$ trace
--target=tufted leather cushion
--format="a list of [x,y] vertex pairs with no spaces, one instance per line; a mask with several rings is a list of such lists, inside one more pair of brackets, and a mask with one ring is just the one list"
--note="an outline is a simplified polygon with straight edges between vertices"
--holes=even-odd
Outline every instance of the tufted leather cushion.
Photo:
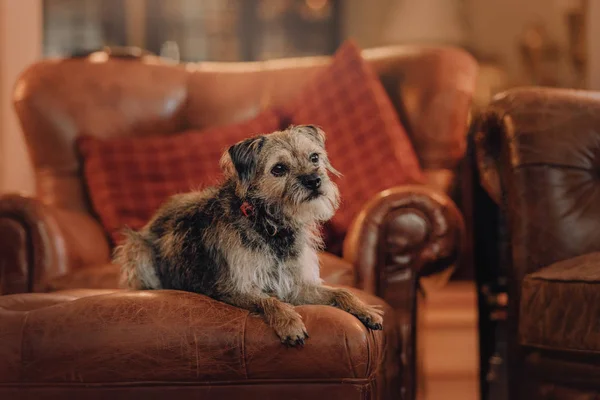
[[289,114],[292,124],[319,124],[327,134],[328,155],[334,167],[342,173],[342,177],[335,179],[339,187],[342,200],[341,206],[331,221],[334,232],[345,233],[361,208],[377,193],[395,186],[422,181],[422,171],[411,143],[381,83],[371,68],[363,59],[360,51],[352,41],[344,43],[336,53],[331,64],[306,85],[296,99],[284,108],[283,114]]
[[600,352],[600,331],[599,327],[600,315],[600,253],[591,253],[556,263],[526,276],[522,285],[519,330],[520,341],[523,345],[542,349],[572,352]]
[[95,211],[99,216],[101,222],[116,244],[121,240],[121,230],[126,226],[136,230],[141,228],[164,201],[171,195],[213,185],[221,178],[219,161],[224,151],[233,144],[252,135],[271,132],[280,129],[280,118],[272,111],[267,110],[256,117],[240,123],[170,135],[157,135],[143,138],[135,137],[127,137],[104,140],[85,135],[78,142],[84,165],[85,181]]

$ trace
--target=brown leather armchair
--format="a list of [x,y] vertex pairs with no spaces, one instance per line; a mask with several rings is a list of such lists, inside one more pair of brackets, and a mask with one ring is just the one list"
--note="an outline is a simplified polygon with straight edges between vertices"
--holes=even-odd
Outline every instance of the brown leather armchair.
[[[47,294],[17,296],[5,309],[11,310],[15,303],[30,303],[23,308],[45,316],[47,305],[61,303],[73,313],[92,292],[70,294],[73,288],[114,288],[117,267],[109,263],[111,250],[104,231],[91,211],[74,146],[74,139],[82,133],[103,137],[160,132],[173,133],[186,128],[201,128],[238,121],[256,114],[264,107],[282,104],[293,97],[308,80],[328,63],[328,56],[249,63],[204,63],[179,66],[164,64],[152,56],[131,60],[95,53],[84,59],[39,62],[23,73],[15,88],[14,102],[35,168],[38,193],[36,198],[8,195],[0,199],[0,289],[2,294],[63,290],[57,299]],[[369,361],[382,365],[365,374],[372,377],[378,368],[386,377],[376,380],[381,398],[399,378],[405,398],[414,397],[416,295],[419,276],[444,276],[460,255],[464,240],[463,218],[447,194],[453,189],[456,168],[464,153],[470,103],[476,79],[476,63],[466,52],[451,48],[388,47],[363,51],[364,56],[376,70],[410,134],[430,185],[392,188],[380,194],[365,206],[345,237],[343,259],[325,253],[321,255],[323,278],[329,283],[351,286],[383,298],[393,307],[401,327],[401,340],[392,323],[385,334],[389,356]],[[398,358],[402,359],[400,369],[391,367]],[[369,380],[364,390],[374,393]],[[141,379],[138,375],[126,379]]]
[[[600,331],[598,327],[600,315],[600,199],[598,190],[600,161],[600,94],[592,92],[531,87],[513,89],[496,96],[481,120],[477,135],[477,155],[482,185],[501,208],[507,227],[506,248],[509,254],[505,257],[508,296],[507,333],[508,342],[507,367],[510,399],[580,399],[597,398],[600,394]],[[488,232],[495,228],[487,225]]]

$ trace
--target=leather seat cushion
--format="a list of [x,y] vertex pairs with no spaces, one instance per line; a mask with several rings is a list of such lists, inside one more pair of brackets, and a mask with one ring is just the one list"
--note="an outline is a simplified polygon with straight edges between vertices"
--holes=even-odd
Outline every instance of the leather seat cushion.
[[54,278],[43,284],[37,291],[40,292],[52,292],[71,289],[114,289],[118,288],[119,274],[119,266],[114,264],[105,264],[90,266],[74,270],[65,275]]
[[329,253],[324,252],[319,254],[319,259],[321,264],[320,275],[323,280],[326,284],[332,284],[350,286],[355,286],[355,275],[353,265],[345,260]]
[[[119,266],[112,264],[105,264],[103,265],[93,266],[73,271],[66,275],[51,280],[38,289],[38,291],[50,292],[55,291],[71,289],[87,288],[102,289],[113,289],[118,287],[119,271]],[[321,276],[325,283],[350,286],[354,286],[355,278],[352,264],[336,256],[326,253],[320,253],[319,257],[321,264]]]
[[600,352],[600,331],[599,327],[600,315],[600,253],[592,253],[558,262],[525,277],[522,286],[520,307],[519,338],[522,345],[550,350],[573,352]]
[[[524,366],[522,373],[527,376],[526,385],[531,387],[534,391],[529,398],[534,399],[594,399],[594,396],[588,397],[591,392],[597,393],[600,389],[600,354],[589,352],[574,352],[548,351],[548,349],[528,348],[523,362]],[[567,395],[569,386],[574,393]]]
[[382,305],[385,311],[384,331],[369,331],[352,315],[330,306],[301,306],[296,308],[303,318],[311,337],[303,348],[289,348],[282,345],[272,329],[258,316],[198,294],[175,291],[131,291],[90,289],[41,294],[20,294],[0,297],[0,382],[54,383],[199,382],[249,382],[263,379],[303,381],[308,380],[330,381],[354,380],[358,383],[372,380],[384,361],[384,352],[399,345],[393,310],[380,299],[353,289],[366,303]]

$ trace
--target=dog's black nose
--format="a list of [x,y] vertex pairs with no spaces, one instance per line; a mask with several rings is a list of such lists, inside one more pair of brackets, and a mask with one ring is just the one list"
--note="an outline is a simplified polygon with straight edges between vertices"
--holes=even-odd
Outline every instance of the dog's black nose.
[[303,175],[299,177],[299,179],[303,186],[304,186],[309,189],[314,190],[318,189],[321,185],[321,178],[319,175],[315,174],[311,174],[309,175]]

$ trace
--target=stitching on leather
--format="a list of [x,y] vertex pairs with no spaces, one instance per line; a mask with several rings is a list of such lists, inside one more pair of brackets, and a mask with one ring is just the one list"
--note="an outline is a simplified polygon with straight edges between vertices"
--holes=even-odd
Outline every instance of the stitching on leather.
[[80,388],[107,388],[136,387],[171,387],[175,386],[187,387],[234,386],[268,385],[277,384],[343,384],[366,385],[370,384],[374,380],[371,378],[332,378],[324,379],[309,378],[305,379],[260,379],[245,381],[209,381],[205,382],[187,381],[136,381],[114,382],[8,382],[4,382],[0,383],[0,388],[67,388],[71,387]]
[[345,331],[343,332],[344,338],[344,343],[348,361],[348,364],[353,374],[353,378],[357,378],[357,374],[355,370],[354,366],[351,359],[348,342],[348,339]]
[[537,281],[546,282],[573,283],[593,285],[598,285],[600,282],[600,278],[593,280],[586,280],[574,278],[554,278],[539,276],[529,276],[528,279]]
[[249,318],[250,312],[247,312],[243,323],[241,343],[241,361],[244,369],[245,379],[249,379],[248,376],[248,372],[246,360],[246,330],[248,318]]
[[586,167],[582,167],[564,164],[555,163],[547,162],[549,163],[543,162],[525,162],[514,167],[515,170],[523,169],[527,168],[546,167],[558,169],[563,169],[574,170],[593,173],[594,171],[593,169]]
[[374,339],[374,332],[367,328],[367,338],[366,343],[367,343],[366,347],[367,351],[367,361],[366,376],[371,376],[370,371],[371,373],[371,354],[372,350],[371,348],[371,344]]
[[570,347],[564,347],[560,348],[552,346],[540,344],[536,344],[532,342],[528,341],[521,341],[520,344],[521,346],[543,350],[553,351],[560,353],[580,353],[587,354],[600,355],[600,351],[591,349],[581,349]]
[[[388,350],[389,343],[387,339],[387,335],[381,331],[381,335],[382,339],[381,340],[382,344],[381,349],[378,354],[381,355],[381,362],[375,365],[375,367],[370,376],[376,377],[380,372],[381,368],[386,366],[388,361],[388,354],[389,348]],[[375,337],[376,336],[375,332],[371,332],[375,348],[377,348],[377,345]],[[387,378],[384,374],[384,383]]]

